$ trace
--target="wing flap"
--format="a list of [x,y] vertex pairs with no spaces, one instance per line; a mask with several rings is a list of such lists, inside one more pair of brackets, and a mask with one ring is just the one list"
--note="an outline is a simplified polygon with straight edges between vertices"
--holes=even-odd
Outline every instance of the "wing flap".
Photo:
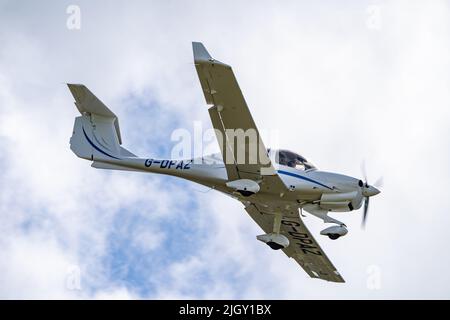
[[230,155],[230,152],[227,152],[227,148],[229,148],[228,144],[224,142],[225,132],[223,125],[221,121],[219,113],[217,111],[217,107],[214,106],[208,109],[213,127],[216,131],[216,135],[219,146],[223,158],[229,181],[236,180],[240,178],[238,170],[233,158],[228,160],[226,158],[227,155]]

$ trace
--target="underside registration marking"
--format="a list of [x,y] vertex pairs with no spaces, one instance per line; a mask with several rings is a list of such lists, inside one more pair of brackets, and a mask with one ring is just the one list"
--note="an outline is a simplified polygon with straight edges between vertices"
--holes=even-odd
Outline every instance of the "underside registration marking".
[[319,255],[320,257],[323,253],[315,246],[315,242],[309,237],[308,233],[301,232],[296,228],[301,226],[300,222],[286,220],[282,220],[282,224],[287,227],[287,231],[292,239],[296,240],[294,243],[299,250],[305,254]]

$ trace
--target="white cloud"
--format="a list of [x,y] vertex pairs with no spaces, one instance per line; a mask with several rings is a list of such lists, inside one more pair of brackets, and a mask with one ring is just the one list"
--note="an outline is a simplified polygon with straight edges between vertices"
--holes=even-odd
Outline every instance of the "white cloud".
[[11,239],[1,239],[2,251],[0,254],[0,270],[2,281],[1,296],[4,298],[19,298],[44,299],[75,298],[77,293],[69,290],[66,286],[66,280],[69,275],[67,272],[70,262],[74,262],[78,259],[73,255],[73,252],[66,252],[52,239],[47,238],[41,233],[24,235],[8,233]]

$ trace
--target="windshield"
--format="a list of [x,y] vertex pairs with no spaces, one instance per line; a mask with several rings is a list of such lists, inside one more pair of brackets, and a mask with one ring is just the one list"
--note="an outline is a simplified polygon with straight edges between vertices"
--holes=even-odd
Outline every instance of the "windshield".
[[305,171],[306,170],[315,169],[315,166],[311,163],[307,161],[304,157],[291,151],[285,150],[277,150],[275,160],[277,164],[288,166],[296,169]]

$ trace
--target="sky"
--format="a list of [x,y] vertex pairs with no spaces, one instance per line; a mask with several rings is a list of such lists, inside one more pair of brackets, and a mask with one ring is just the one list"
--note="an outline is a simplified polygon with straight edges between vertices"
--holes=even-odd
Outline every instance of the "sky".
[[[0,298],[9,299],[440,299],[450,298],[450,234],[449,165],[450,109],[450,4],[446,1],[202,1],[0,1]],[[191,41],[202,41],[215,58],[232,66],[259,130],[277,130],[280,146],[300,153],[321,169],[361,178],[361,161],[365,161],[369,182],[383,177],[382,193],[372,198],[366,230],[360,229],[361,211],[333,215],[347,224],[350,233],[334,242],[318,234],[326,225],[309,214],[304,220],[345,280],[343,285],[309,278],[296,262],[256,240],[261,231],[236,200],[188,182],[165,176],[93,169],[88,162],[78,158],[68,148],[74,120],[78,113],[65,83],[83,83],[119,116],[124,147],[140,156],[167,158],[176,142],[170,140],[173,131],[180,128],[192,131],[199,120],[205,130],[212,127],[193,63]]]

